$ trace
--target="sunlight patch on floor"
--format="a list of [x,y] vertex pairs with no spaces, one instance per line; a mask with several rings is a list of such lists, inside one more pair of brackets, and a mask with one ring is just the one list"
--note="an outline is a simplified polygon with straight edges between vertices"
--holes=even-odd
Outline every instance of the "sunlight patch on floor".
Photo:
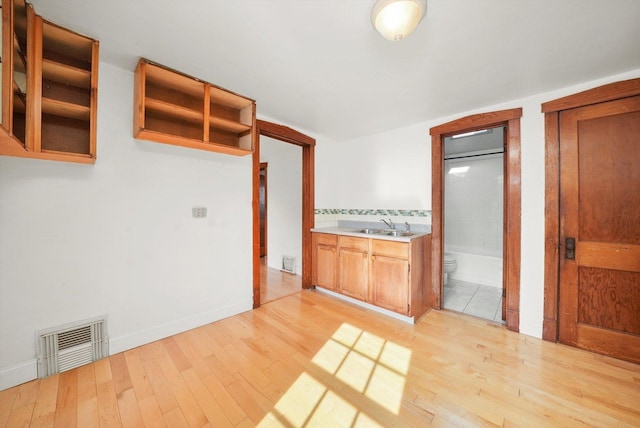
[[344,323],[322,347],[310,361],[335,378],[342,387],[336,388],[333,381],[330,387],[307,372],[302,373],[279,400],[272,412],[266,415],[259,426],[291,426],[295,427],[316,426],[366,426],[371,427],[382,426],[372,417],[352,403],[345,396],[352,395],[354,391],[364,395],[367,406],[378,406],[393,415],[399,415],[405,384],[405,377],[409,370],[411,351],[404,347],[351,325]]

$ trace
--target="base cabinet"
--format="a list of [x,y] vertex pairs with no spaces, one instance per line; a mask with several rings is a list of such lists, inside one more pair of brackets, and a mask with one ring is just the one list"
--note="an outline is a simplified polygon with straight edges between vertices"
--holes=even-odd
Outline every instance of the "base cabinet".
[[351,297],[361,300],[366,301],[368,296],[369,280],[369,240],[365,238],[359,238],[339,236],[338,240],[339,256],[338,254],[339,272],[338,292]]
[[337,242],[338,240],[336,235],[318,234],[313,233],[312,236],[312,280],[313,284],[333,291],[337,290],[337,269],[338,265]]
[[372,295],[371,303],[377,306],[407,315],[410,313],[409,297],[410,292],[409,285],[409,272],[410,266],[408,260],[376,255],[371,255],[371,297]]
[[407,242],[394,241],[320,233],[313,233],[312,278],[313,284],[403,315],[417,318],[430,308],[430,235],[424,235]]

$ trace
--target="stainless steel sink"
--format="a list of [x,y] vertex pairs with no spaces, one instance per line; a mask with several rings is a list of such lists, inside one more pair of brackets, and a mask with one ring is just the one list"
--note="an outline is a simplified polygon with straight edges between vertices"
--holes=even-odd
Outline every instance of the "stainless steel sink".
[[407,237],[415,235],[415,232],[385,229],[381,229],[363,228],[364,229],[359,229],[355,231],[356,233],[371,234],[385,235],[397,237]]
[[386,231],[381,229],[363,228],[365,229],[360,229],[355,231],[356,233],[373,234],[382,234]]
[[388,235],[396,237],[406,237],[415,235],[415,232],[405,231],[393,230],[392,230],[385,231],[387,235]]

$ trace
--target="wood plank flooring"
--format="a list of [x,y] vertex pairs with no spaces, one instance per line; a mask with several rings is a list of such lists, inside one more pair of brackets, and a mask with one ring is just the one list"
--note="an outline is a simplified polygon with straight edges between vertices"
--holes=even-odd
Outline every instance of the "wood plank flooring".
[[301,276],[282,271],[268,267],[266,257],[262,257],[260,260],[261,286],[261,304],[267,303],[299,292],[302,290]]
[[82,367],[0,392],[0,427],[46,426],[63,427],[244,427],[465,426],[597,426],[640,426],[640,366],[510,332],[500,325],[447,311],[431,311],[413,326],[310,290],[305,290],[254,310],[124,352]]

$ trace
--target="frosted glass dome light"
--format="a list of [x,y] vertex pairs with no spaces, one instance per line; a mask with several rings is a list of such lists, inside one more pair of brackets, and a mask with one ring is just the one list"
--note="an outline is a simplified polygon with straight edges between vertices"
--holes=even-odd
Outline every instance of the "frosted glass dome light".
[[392,41],[398,41],[402,40],[411,34],[416,28],[426,13],[427,4],[425,0],[377,0],[372,10],[371,15],[372,24],[381,35],[386,39]]

